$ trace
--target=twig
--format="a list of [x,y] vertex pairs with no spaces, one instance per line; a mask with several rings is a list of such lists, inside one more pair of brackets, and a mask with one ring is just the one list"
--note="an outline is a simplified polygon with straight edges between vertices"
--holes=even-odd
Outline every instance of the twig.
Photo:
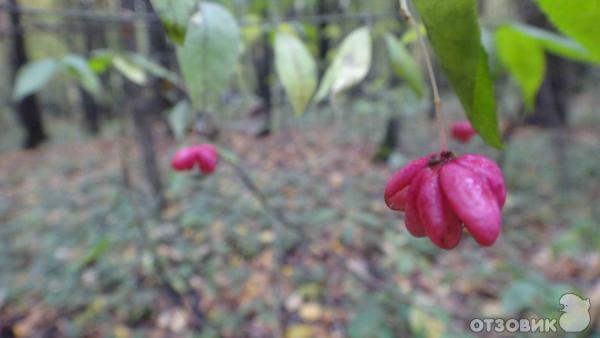
[[419,46],[422,51],[426,64],[432,89],[434,107],[436,114],[436,119],[438,134],[439,147],[441,152],[448,151],[445,129],[446,124],[442,108],[441,100],[435,74],[429,53],[423,37],[420,30],[420,27],[411,14],[408,4],[408,0],[399,0],[400,4],[400,15],[410,23],[416,34],[419,42]]

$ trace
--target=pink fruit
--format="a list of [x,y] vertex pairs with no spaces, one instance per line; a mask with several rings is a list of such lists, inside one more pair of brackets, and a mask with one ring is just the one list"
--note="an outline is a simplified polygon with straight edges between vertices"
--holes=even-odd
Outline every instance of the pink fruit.
[[216,147],[211,144],[200,144],[192,146],[185,147],[176,152],[171,161],[173,169],[178,171],[191,170],[197,162],[200,171],[205,174],[209,174],[215,171],[218,161],[218,153]]
[[506,191],[502,171],[494,162],[480,155],[471,154],[455,157],[450,151],[438,154],[430,155],[410,162],[396,173],[389,182],[384,195],[386,203],[391,209],[405,211],[405,224],[408,231],[415,237],[429,237],[432,242],[440,248],[451,249],[458,245],[461,238],[463,225],[481,246],[491,246],[499,237],[501,225],[501,211],[506,199]]
[[434,154],[430,154],[428,155],[410,162],[404,167],[393,175],[386,187],[384,195],[387,206],[393,210],[405,211],[406,196],[408,192],[408,186],[418,172],[425,168],[429,160]]
[[476,132],[472,126],[469,121],[461,121],[453,124],[451,128],[451,134],[453,138],[463,143],[468,143],[475,134],[476,136]]
[[207,174],[212,173],[215,169],[218,162],[218,154],[215,147],[209,144],[204,145],[196,146],[196,156],[199,167],[201,172]]
[[195,153],[194,149],[189,148],[183,148],[177,151],[172,158],[171,163],[173,169],[177,171],[183,171],[192,169],[196,160]]

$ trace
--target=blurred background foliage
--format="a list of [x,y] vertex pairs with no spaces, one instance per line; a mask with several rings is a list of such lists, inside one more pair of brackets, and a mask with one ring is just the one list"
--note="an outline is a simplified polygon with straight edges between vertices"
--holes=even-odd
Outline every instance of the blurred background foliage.
[[[509,190],[501,239],[491,248],[480,248],[470,238],[450,253],[406,234],[401,215],[388,211],[382,200],[383,187],[393,171],[411,159],[437,148],[435,124],[427,73],[415,30],[402,18],[396,1],[279,0],[202,1],[199,13],[196,1],[98,0],[12,0],[0,5],[0,61],[8,71],[0,79],[0,328],[0,337],[428,337],[469,337],[468,322],[474,318],[559,318],[559,296],[570,291],[591,299],[592,326],[578,337],[597,337],[600,308],[599,164],[600,78],[596,17],[600,18],[600,5],[546,1],[486,0],[478,2],[481,41],[488,55],[498,109],[488,112],[471,111],[470,118],[497,113],[499,126],[482,131],[490,140],[497,132],[505,147],[497,151],[478,137],[469,144],[449,143],[456,153],[479,152],[497,160],[503,169]],[[224,158],[240,165],[243,170],[223,162],[212,177],[169,172],[170,155],[180,146],[199,142],[217,142]],[[452,78],[444,76],[448,58],[433,59],[448,123],[467,118]],[[23,39],[26,59],[14,58],[17,39]],[[268,207],[248,187],[245,177],[259,187]]]

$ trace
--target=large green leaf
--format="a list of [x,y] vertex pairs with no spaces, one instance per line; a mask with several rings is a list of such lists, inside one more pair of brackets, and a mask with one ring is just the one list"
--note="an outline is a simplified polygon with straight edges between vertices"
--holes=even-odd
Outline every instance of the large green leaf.
[[423,95],[424,82],[420,68],[407,50],[404,44],[391,34],[386,32],[385,36],[385,40],[391,62],[392,68],[397,75],[406,80],[410,87],[419,98]]
[[296,115],[300,115],[304,112],[314,93],[317,85],[317,68],[313,57],[300,39],[293,34],[286,31],[279,31],[276,36],[274,44],[275,62],[275,67],[280,80],[284,87],[289,98]]
[[99,96],[101,89],[101,83],[97,75],[94,71],[90,66],[86,59],[78,55],[70,54],[62,58],[62,61],[67,68],[77,79],[80,83],[83,88],[89,93],[94,96]]
[[372,44],[369,27],[363,27],[354,31],[344,39],[332,63],[326,71],[318,90],[315,99],[319,102],[329,95],[334,96],[362,81],[366,76],[370,68],[372,56]]
[[496,39],[499,58],[503,64],[510,72],[513,76],[518,84],[522,92],[526,106],[529,110],[533,109],[538,91],[542,83],[544,77],[546,65],[546,59],[543,47],[537,40],[509,26],[502,26],[496,33]]
[[46,59],[27,64],[18,71],[15,87],[13,93],[14,100],[18,101],[38,91],[50,81],[61,69],[61,64],[57,61],[53,59]]
[[541,8],[548,16],[554,25],[555,25],[565,34],[578,42],[592,53],[596,59],[600,59],[600,0],[536,0]]
[[218,100],[219,95],[227,83],[233,71],[238,58],[240,45],[240,31],[237,23],[228,10],[218,4],[203,1],[199,12],[195,13],[190,20],[184,45],[177,48],[177,55],[192,103],[200,109],[212,109]]
[[425,25],[430,40],[436,55],[452,87],[458,96],[473,126],[487,143],[497,148],[502,148],[501,138],[498,128],[496,112],[496,103],[486,54],[481,44],[481,39],[477,13],[476,0],[413,0],[416,8]]
[[575,41],[539,28],[522,24],[515,24],[510,27],[538,41],[548,52],[578,61],[587,62],[600,62],[600,58],[594,57],[590,52]]
[[150,0],[155,11],[159,16],[167,34],[172,41],[180,46],[185,41],[186,31],[188,26],[188,22],[191,16],[194,12],[197,6],[198,0]]

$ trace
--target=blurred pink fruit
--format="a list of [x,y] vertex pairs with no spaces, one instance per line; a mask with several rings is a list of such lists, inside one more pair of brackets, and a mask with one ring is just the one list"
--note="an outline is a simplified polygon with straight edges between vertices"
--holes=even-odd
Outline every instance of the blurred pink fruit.
[[205,174],[209,174],[215,171],[218,161],[218,153],[215,146],[211,144],[200,144],[182,148],[175,153],[171,161],[172,168],[177,171],[184,171],[191,170],[197,162],[200,171]]
[[454,123],[451,128],[451,134],[453,138],[463,143],[468,143],[475,134],[476,136],[476,132],[470,123],[471,122],[464,120],[466,121],[462,121]]

